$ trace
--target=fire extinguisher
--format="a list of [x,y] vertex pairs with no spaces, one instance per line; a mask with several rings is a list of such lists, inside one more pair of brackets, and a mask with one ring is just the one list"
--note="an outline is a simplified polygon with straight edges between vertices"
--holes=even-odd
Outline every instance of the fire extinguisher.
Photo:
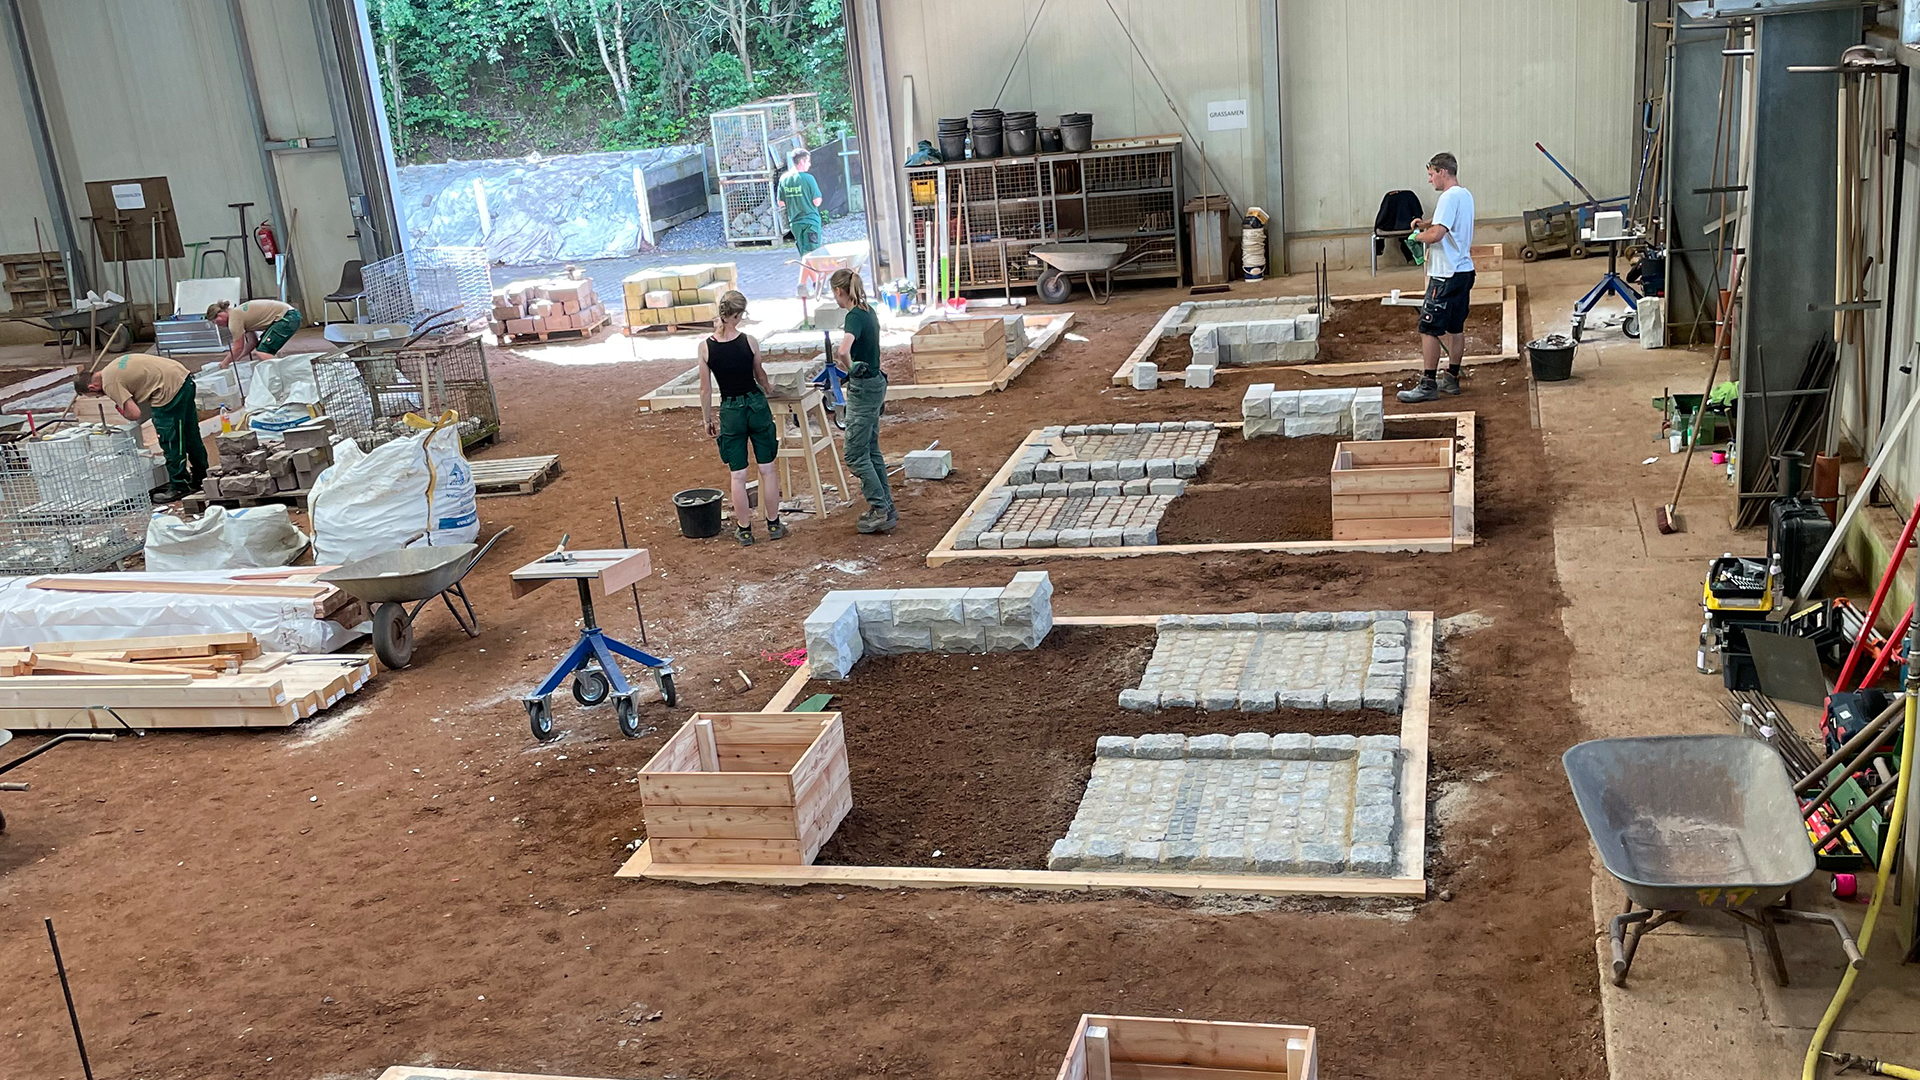
[[253,236],[263,256],[267,261],[271,262],[279,257],[280,251],[277,239],[270,222],[266,220],[262,220],[253,231]]

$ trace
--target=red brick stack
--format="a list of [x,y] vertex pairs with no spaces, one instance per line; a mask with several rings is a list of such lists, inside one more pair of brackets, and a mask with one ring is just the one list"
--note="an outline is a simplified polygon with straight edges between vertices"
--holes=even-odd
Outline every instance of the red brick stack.
[[495,335],[503,340],[522,338],[544,339],[555,333],[591,334],[607,321],[608,316],[590,278],[575,269],[562,276],[514,281],[494,292],[491,328]]

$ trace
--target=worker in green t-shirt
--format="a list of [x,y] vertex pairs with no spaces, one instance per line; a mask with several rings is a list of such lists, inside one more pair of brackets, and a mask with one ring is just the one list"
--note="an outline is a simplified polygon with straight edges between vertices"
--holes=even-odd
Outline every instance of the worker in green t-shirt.
[[824,201],[818,184],[809,174],[810,152],[800,147],[789,154],[789,170],[780,177],[777,190],[788,226],[800,255],[804,256],[821,246],[822,234],[822,220],[819,208]]
[[869,508],[855,523],[858,533],[885,533],[897,526],[898,518],[887,480],[886,465],[877,439],[880,419],[889,383],[881,368],[879,320],[867,300],[859,273],[845,268],[833,272],[830,283],[836,303],[844,310],[843,334],[836,351],[839,359],[847,364],[849,376],[845,386],[847,413],[844,444],[845,465],[857,476]]

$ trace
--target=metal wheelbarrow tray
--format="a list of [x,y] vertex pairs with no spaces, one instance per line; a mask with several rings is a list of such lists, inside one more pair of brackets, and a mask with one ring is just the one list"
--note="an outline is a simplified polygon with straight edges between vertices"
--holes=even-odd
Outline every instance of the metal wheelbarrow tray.
[[1623,986],[1641,935],[1692,910],[1719,911],[1759,930],[1769,950],[1778,984],[1789,982],[1774,923],[1778,919],[1825,923],[1836,929],[1852,966],[1863,963],[1851,933],[1836,916],[1781,907],[1792,888],[1815,872],[1814,854],[1785,768],[1769,746],[1738,735],[1675,735],[1594,740],[1573,746],[1562,759],[1583,819],[1607,871],[1621,882],[1627,895],[1626,909],[1611,920],[1612,983]]
[[[1097,304],[1105,305],[1112,297],[1112,272],[1140,259],[1151,252],[1151,248],[1143,248],[1130,257],[1126,256],[1128,244],[1121,242],[1063,242],[1030,248],[1028,253],[1048,266],[1035,287],[1041,300],[1054,304],[1065,303],[1071,296],[1071,274],[1083,273],[1089,294]],[[1105,293],[1095,288],[1093,275],[1097,272],[1104,275]]]
[[[487,551],[513,528],[509,526],[495,533],[484,546],[473,544],[403,548],[347,563],[319,576],[318,580],[332,584],[374,607],[372,642],[375,653],[389,669],[403,668],[410,662],[413,650],[412,624],[421,609],[437,597],[445,601],[447,608],[470,639],[479,636],[479,623],[460,582]],[[457,596],[466,614],[453,603]]]

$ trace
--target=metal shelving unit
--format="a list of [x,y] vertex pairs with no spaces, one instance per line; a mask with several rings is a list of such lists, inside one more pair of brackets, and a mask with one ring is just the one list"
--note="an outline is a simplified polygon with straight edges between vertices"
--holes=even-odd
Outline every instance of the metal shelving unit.
[[906,168],[906,188],[912,214],[915,278],[923,286],[929,244],[936,253],[934,274],[938,275],[942,253],[962,292],[996,289],[1009,296],[1014,288],[1034,286],[1043,267],[1027,250],[1041,244],[1087,240],[1127,241],[1129,258],[1141,257],[1113,275],[1116,279],[1185,279],[1180,158],[1181,138],[1166,136],[1153,139],[1114,140],[1115,147],[1096,143],[1093,151],[966,161]]

